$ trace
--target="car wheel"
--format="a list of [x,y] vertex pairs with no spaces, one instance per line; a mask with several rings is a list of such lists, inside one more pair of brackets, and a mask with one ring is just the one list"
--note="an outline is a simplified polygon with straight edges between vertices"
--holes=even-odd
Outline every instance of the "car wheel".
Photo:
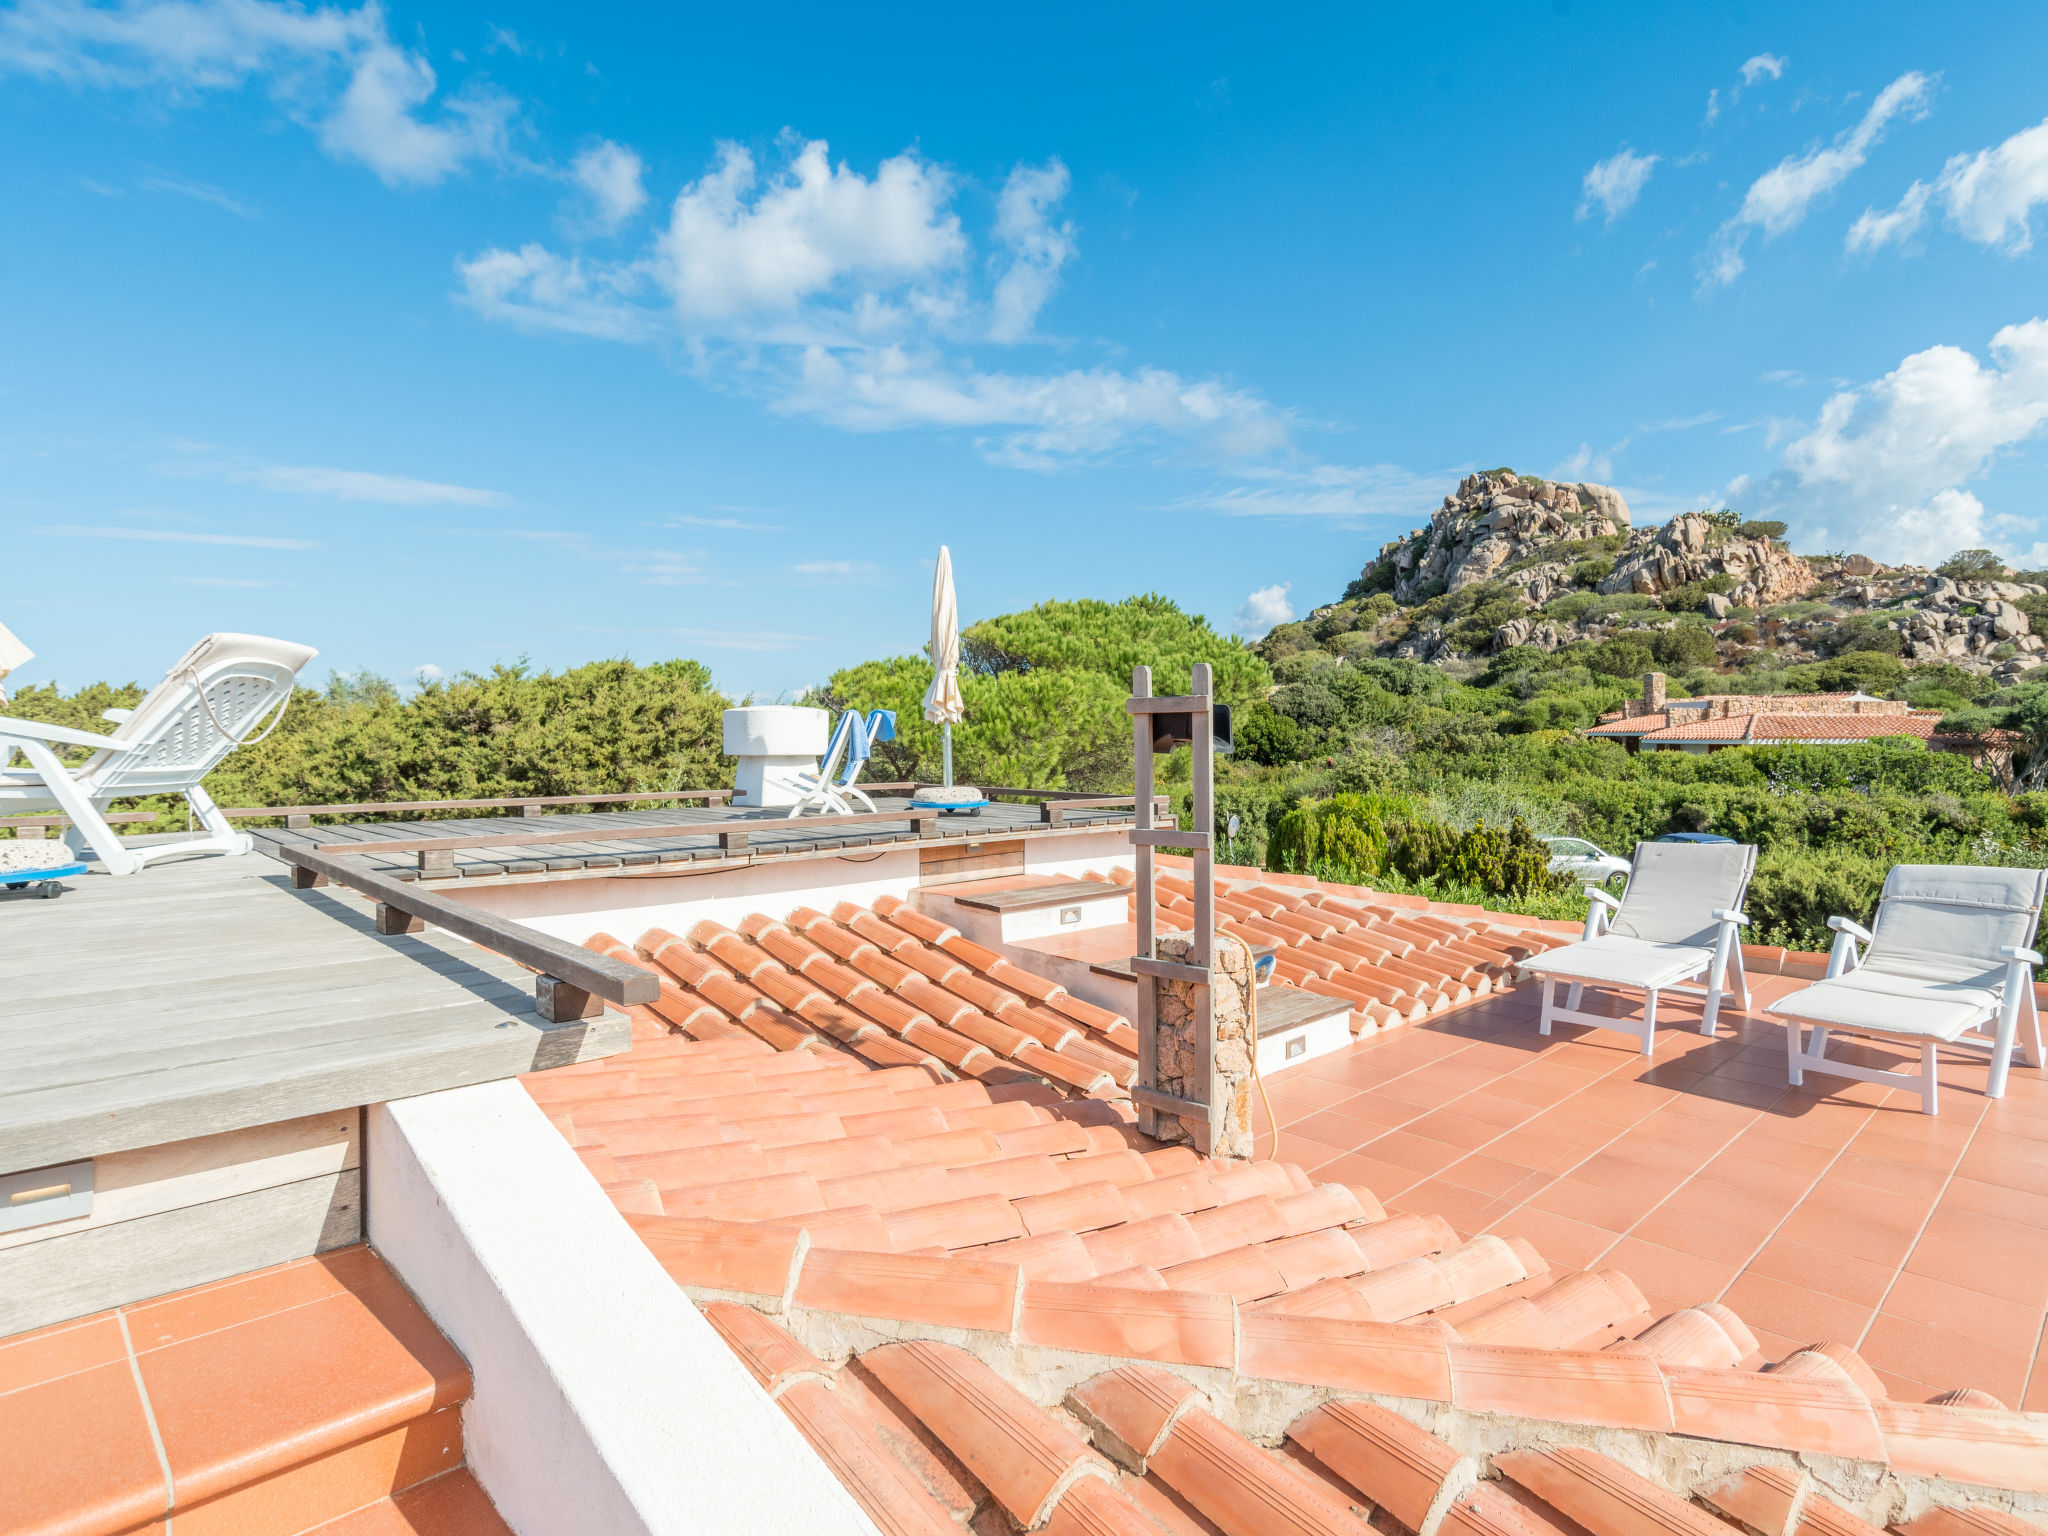
[[1627,873],[1618,872],[1609,876],[1605,883],[1609,891],[1619,894],[1625,890],[1628,879]]

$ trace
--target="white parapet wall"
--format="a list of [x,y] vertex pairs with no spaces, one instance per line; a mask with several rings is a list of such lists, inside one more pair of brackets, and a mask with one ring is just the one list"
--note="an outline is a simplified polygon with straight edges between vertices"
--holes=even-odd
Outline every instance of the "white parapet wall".
[[371,1243],[468,1360],[475,1386],[463,1416],[469,1465],[518,1536],[725,1536],[738,1532],[875,1533],[873,1524],[607,1201],[589,1174],[516,1081],[500,1081],[374,1106],[367,1119]]

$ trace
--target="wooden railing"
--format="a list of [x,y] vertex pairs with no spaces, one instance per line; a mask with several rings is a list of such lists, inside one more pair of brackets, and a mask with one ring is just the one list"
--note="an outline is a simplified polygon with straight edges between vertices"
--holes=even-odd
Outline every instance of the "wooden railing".
[[598,1016],[604,1000],[623,1006],[650,1003],[659,996],[659,982],[651,971],[580,948],[483,909],[449,900],[320,849],[281,847],[275,855],[291,864],[294,887],[305,889],[336,883],[375,899],[377,932],[389,935],[417,932],[428,923],[495,952],[537,972],[536,1011],[551,1023]]
[[733,789],[695,789],[663,792],[631,792],[597,795],[508,797],[228,808],[222,814],[231,818],[282,817],[289,828],[308,828],[314,816],[402,813],[437,810],[516,809],[522,817],[540,816],[546,807],[631,802],[667,802],[698,799],[713,804],[733,799]]

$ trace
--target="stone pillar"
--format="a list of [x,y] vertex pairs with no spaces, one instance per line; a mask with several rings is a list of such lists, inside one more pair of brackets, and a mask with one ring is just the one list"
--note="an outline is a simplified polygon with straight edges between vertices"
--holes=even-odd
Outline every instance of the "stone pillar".
[[[1214,1106],[1209,1156],[1248,1159],[1253,1151],[1250,1104],[1252,1055],[1249,1008],[1252,981],[1249,949],[1238,939],[1220,932],[1213,940],[1213,1036],[1210,1049],[1211,1078],[1206,1095],[1193,1077],[1197,1064],[1197,1031],[1201,1025],[1197,986],[1189,982],[1155,979],[1157,1086],[1164,1094],[1207,1101]],[[1162,1141],[1200,1144],[1190,1128],[1179,1116],[1140,1109],[1139,1130]],[[1190,964],[1193,938],[1185,934],[1164,934],[1157,941],[1157,959]]]

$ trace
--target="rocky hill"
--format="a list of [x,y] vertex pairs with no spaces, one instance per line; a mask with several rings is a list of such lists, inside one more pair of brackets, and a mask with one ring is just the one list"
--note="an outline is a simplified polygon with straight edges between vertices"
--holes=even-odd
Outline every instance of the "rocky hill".
[[1623,496],[1605,485],[1544,480],[1502,469],[1466,477],[1423,527],[1383,546],[1338,601],[1271,632],[1257,647],[1270,663],[1314,647],[1342,658],[1401,657],[1442,665],[1482,661],[1523,646],[1551,653],[1582,646],[1595,667],[1606,641],[1636,641],[1662,665],[1735,669],[1768,659],[1785,665],[1860,650],[1882,651],[1910,662],[1941,661],[2002,683],[2048,661],[2048,646],[2033,629],[2048,629],[2048,585],[2003,571],[1985,551],[1966,551],[1940,573],[1916,567],[1887,567],[1863,555],[1801,557],[1790,552],[1782,522],[1746,521],[1726,510],[1682,514],[1660,527],[1635,527]]

